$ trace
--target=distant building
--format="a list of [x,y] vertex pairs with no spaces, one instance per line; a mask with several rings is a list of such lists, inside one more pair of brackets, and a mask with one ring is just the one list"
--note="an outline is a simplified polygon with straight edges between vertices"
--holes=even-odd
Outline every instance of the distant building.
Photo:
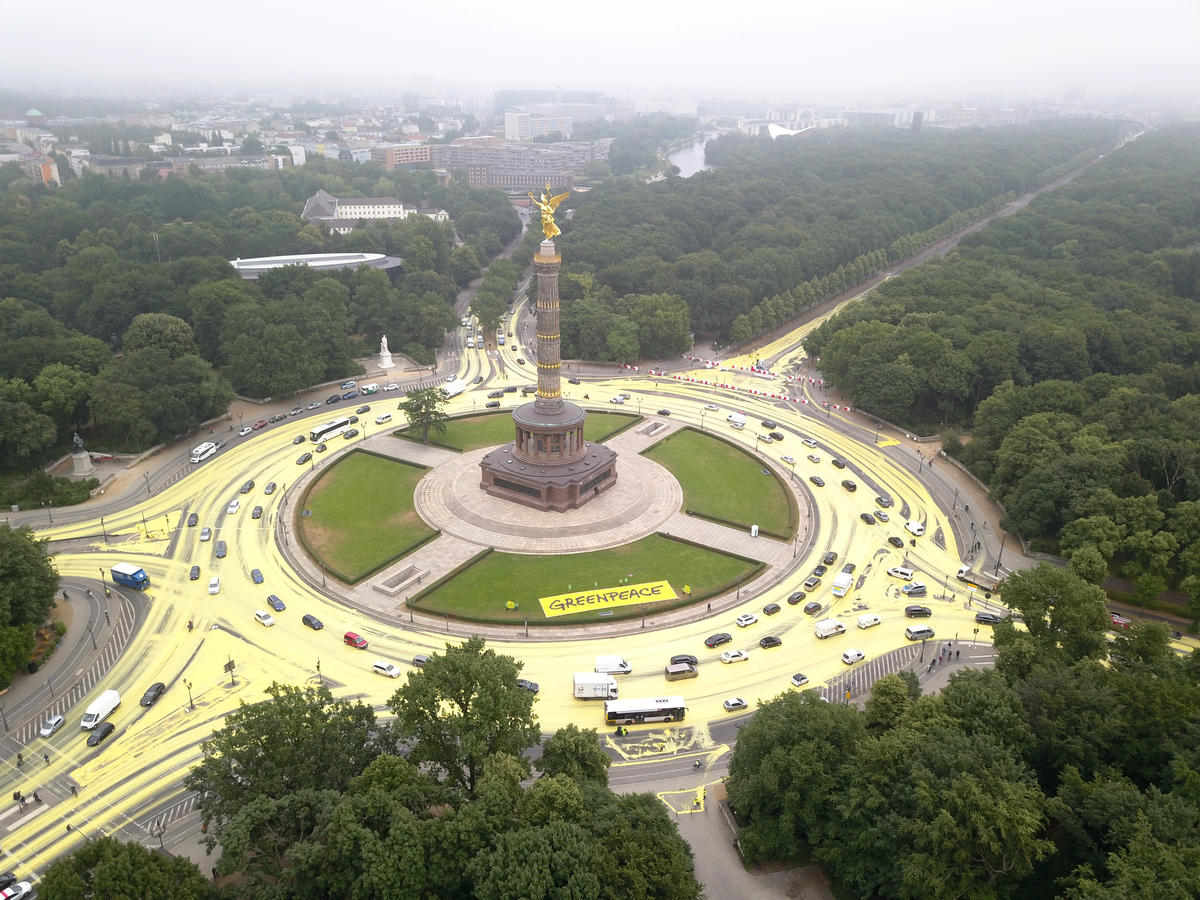
[[122,175],[128,178],[139,178],[142,172],[146,168],[147,160],[143,158],[121,157],[98,157],[93,155],[82,160],[82,164],[85,169],[97,174],[110,175]]
[[404,143],[402,144],[389,144],[376,146],[371,149],[371,156],[373,161],[382,163],[386,171],[392,171],[399,166],[427,163],[431,161],[430,147],[426,144],[414,143]]
[[449,221],[449,214],[442,209],[416,207],[391,197],[369,198],[336,198],[321,189],[306,201],[301,217],[308,221],[325,222],[332,232],[349,234],[360,221],[381,219],[388,220],[404,220],[413,215],[425,216],[439,223]]
[[526,111],[506,110],[504,114],[505,122],[505,140],[510,141],[527,141],[532,139],[557,133],[565,137],[569,137],[573,128],[573,122],[570,116],[552,115],[538,115]]
[[248,280],[256,280],[263,272],[291,265],[303,265],[317,270],[332,271],[358,267],[363,265],[386,271],[390,274],[398,271],[402,265],[401,259],[376,253],[323,253],[238,259],[229,262],[242,278]]
[[543,188],[547,182],[557,189],[572,189],[575,175],[593,160],[607,160],[612,140],[605,139],[592,142],[559,142],[546,144],[508,143],[492,137],[476,138],[460,138],[450,144],[433,145],[431,149],[432,163],[446,169],[457,167],[466,169],[468,184],[473,187],[496,187],[504,190],[521,192]]

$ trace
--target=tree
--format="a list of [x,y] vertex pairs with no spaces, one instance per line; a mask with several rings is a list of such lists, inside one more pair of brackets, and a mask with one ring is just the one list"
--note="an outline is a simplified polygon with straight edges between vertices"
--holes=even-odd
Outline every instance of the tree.
[[867,726],[874,732],[879,733],[899,725],[910,708],[913,702],[910,696],[908,686],[898,675],[887,675],[872,684],[871,692],[865,707]]
[[487,759],[492,754],[508,754],[517,757],[537,741],[538,731],[532,709],[534,696],[516,684],[522,665],[514,659],[485,648],[484,639],[475,636],[457,647],[447,644],[444,654],[435,654],[422,669],[409,675],[409,683],[396,691],[389,703],[396,717],[392,730],[396,739],[409,748],[408,758],[415,764],[429,764],[449,784],[473,793]]
[[444,408],[448,398],[442,388],[435,387],[409,391],[404,399],[399,402],[398,407],[408,418],[410,426],[421,430],[423,443],[428,445],[430,430],[440,435],[445,435],[447,417]]
[[542,754],[535,764],[537,769],[547,775],[564,775],[577,780],[593,780],[607,785],[607,771],[611,763],[610,757],[601,749],[595,729],[580,729],[573,723],[560,729],[542,743]]
[[123,348],[128,353],[154,347],[162,348],[173,358],[197,353],[192,327],[184,320],[168,314],[155,312],[136,315],[123,336]]
[[186,858],[163,854],[135,842],[121,842],[106,835],[88,840],[73,854],[59,858],[49,865],[38,885],[39,894],[64,900],[84,900],[98,896],[125,897],[170,897],[179,900],[205,900],[218,897],[218,893],[192,861]]
[[278,798],[301,790],[342,790],[379,754],[374,713],[368,705],[334,699],[328,687],[296,687],[274,683],[265,690],[269,700],[251,705],[244,702],[226,718],[226,725],[202,744],[203,760],[187,775],[186,784],[202,796],[201,808],[210,850],[220,839],[223,826],[255,798]]
[[14,529],[5,523],[0,526],[0,626],[38,626],[45,620],[58,588],[59,576],[45,550],[45,542],[37,538],[28,527]]
[[1105,559],[1095,545],[1086,544],[1079,547],[1071,554],[1069,568],[1072,573],[1092,584],[1099,584],[1107,575],[1107,567]]

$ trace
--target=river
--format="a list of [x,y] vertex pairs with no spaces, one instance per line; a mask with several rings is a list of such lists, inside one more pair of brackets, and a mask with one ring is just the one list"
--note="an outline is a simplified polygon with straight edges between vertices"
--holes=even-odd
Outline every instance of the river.
[[689,177],[699,171],[711,169],[710,165],[706,164],[704,157],[704,149],[706,141],[717,136],[713,134],[707,134],[698,142],[668,155],[669,162],[680,169],[680,177]]

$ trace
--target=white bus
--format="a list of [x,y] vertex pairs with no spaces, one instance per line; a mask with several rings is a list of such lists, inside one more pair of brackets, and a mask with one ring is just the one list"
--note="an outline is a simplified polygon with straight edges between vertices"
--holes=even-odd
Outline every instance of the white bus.
[[343,417],[333,420],[315,428],[310,433],[309,438],[312,443],[320,443],[330,437],[336,436],[344,431],[351,424],[348,418]]
[[216,451],[216,445],[212,442],[205,442],[192,449],[190,459],[191,463],[196,464],[201,462],[211,457]]
[[648,722],[678,722],[684,719],[686,708],[684,700],[681,696],[670,696],[658,698],[622,699],[605,701],[606,721],[608,725],[624,725]]

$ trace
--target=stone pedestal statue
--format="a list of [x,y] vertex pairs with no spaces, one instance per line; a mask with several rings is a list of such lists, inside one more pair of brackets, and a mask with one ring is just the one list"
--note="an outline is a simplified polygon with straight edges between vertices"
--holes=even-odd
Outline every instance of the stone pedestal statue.
[[73,439],[72,461],[73,465],[72,478],[84,478],[91,477],[95,472],[95,468],[92,462],[90,454],[84,449],[84,443],[81,437],[75,432]]
[[379,366],[380,369],[389,369],[395,366],[388,347],[387,336],[383,335],[381,340]]

